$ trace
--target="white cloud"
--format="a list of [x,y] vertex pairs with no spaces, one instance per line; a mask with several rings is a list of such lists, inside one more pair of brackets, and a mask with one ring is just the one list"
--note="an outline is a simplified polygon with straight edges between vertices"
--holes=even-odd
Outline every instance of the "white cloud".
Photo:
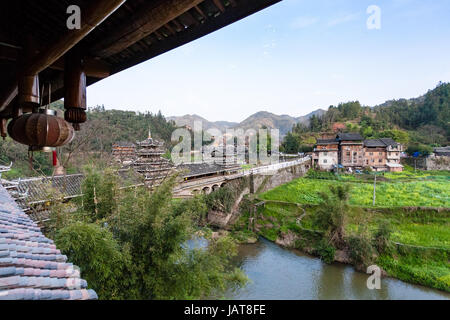
[[292,21],[291,26],[294,29],[300,29],[308,27],[315,24],[319,21],[319,19],[315,17],[299,17]]
[[332,27],[333,26],[339,25],[345,23],[357,20],[359,18],[360,14],[361,13],[348,13],[343,15],[342,15],[333,19],[328,22],[328,26]]

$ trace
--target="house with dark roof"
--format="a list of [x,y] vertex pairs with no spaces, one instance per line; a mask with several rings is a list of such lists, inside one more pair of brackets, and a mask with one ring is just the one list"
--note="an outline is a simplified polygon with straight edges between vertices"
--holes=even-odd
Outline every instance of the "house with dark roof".
[[434,149],[433,153],[424,159],[424,168],[427,170],[450,170],[450,146],[446,146],[448,147],[438,147]]
[[339,163],[346,168],[362,168],[364,165],[364,149],[363,144],[364,138],[358,133],[339,133],[336,137],[336,139],[339,143],[340,150],[339,151]]
[[434,155],[440,157],[450,157],[450,146],[445,146],[447,147],[439,147],[434,149]]
[[386,168],[387,158],[386,145],[379,139],[371,139],[369,140],[364,140],[364,163],[365,167],[371,167],[375,171],[384,171]]
[[403,150],[403,146],[390,138],[381,138],[379,139],[369,139],[364,141],[365,163],[366,166],[370,166],[373,170],[378,171],[402,171],[403,167],[400,163],[400,157]]
[[318,167],[324,170],[330,170],[334,168],[338,165],[339,161],[339,141],[336,139],[317,139],[316,145],[313,152],[313,163],[314,167]]
[[314,148],[313,161],[314,166],[323,170],[330,170],[340,165],[348,169],[360,169],[366,167],[370,167],[376,171],[402,171],[403,167],[400,163],[400,155],[403,150],[403,146],[390,138],[372,139],[364,140],[362,136],[358,133],[339,133],[335,139],[318,139]]

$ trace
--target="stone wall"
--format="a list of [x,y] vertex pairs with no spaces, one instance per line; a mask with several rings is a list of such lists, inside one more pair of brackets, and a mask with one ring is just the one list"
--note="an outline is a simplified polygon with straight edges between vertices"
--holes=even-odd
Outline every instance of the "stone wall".
[[433,155],[426,158],[426,169],[429,170],[450,170],[450,157],[446,156],[435,156]]
[[208,212],[208,222],[212,225],[221,228],[226,228],[228,225],[233,223],[239,216],[238,206],[244,195],[251,193],[260,193],[264,192],[291,181],[294,179],[304,176],[311,166],[311,161],[295,166],[281,169],[269,174],[260,174],[250,175],[245,181],[248,185],[239,196],[234,207],[234,211],[229,213],[215,212]]
[[403,157],[402,162],[411,166],[414,168],[416,162],[416,165],[417,169],[426,170],[450,170],[450,157],[430,155],[429,157],[423,158],[425,157],[417,158],[404,158]]
[[253,188],[251,185],[249,189],[253,189],[255,193],[260,193],[264,192],[291,181],[294,179],[304,176],[311,166],[310,162],[300,165],[287,168],[281,169],[276,172],[272,174],[256,175],[253,178]]

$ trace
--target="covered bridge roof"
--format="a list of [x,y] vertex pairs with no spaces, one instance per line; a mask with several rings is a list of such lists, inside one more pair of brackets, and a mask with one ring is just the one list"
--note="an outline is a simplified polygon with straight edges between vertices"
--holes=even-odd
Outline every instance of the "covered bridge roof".
[[[88,85],[199,38],[280,1],[281,0],[95,0],[48,0],[44,1],[26,0],[0,1],[0,116],[10,117],[17,98],[17,72],[24,67],[31,74],[39,74],[40,83],[51,82],[51,100],[55,101],[64,97],[64,57],[68,51],[75,47],[84,55],[84,65]],[[70,16],[67,12],[70,5],[78,5],[81,10],[81,30],[71,30],[67,29],[67,21]],[[20,61],[28,36],[37,48],[25,65]],[[43,101],[49,100],[45,91]]]

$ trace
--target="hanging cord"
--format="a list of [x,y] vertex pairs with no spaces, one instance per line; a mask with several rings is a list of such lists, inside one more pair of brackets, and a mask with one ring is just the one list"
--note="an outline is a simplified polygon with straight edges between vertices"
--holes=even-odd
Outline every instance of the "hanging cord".
[[51,84],[49,81],[48,86],[48,106],[47,104],[46,109],[47,111],[51,103]]
[[40,100],[40,107],[42,107],[43,103],[43,96],[45,88],[45,84],[43,82],[42,86]]
[[31,172],[33,169],[33,151],[29,151],[28,154],[29,161],[29,165]]

